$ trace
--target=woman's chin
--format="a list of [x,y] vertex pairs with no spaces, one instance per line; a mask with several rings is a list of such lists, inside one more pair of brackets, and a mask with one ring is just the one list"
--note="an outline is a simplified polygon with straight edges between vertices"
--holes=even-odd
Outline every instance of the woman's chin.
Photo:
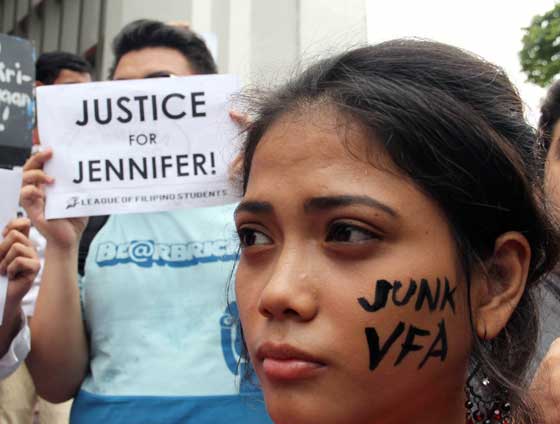
[[286,396],[276,394],[270,397],[265,391],[265,399],[267,411],[272,420],[276,424],[342,424],[349,423],[358,424],[351,421],[347,421],[348,414],[344,417],[339,416],[334,410],[327,405],[321,405],[318,398],[313,396],[308,397],[295,394],[286,393]]

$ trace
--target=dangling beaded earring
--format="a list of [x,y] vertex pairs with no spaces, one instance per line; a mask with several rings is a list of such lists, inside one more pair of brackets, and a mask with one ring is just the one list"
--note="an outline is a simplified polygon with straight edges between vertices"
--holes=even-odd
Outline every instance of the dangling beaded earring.
[[[473,383],[479,369],[477,366],[470,375],[465,386],[465,391],[467,400],[465,406],[467,410],[466,415],[466,424],[473,424],[479,423],[486,424],[512,424],[511,414],[511,404],[505,400],[506,395],[503,399],[491,397],[494,392],[491,382],[486,376],[482,378],[479,384]],[[477,394],[477,388],[479,391]]]

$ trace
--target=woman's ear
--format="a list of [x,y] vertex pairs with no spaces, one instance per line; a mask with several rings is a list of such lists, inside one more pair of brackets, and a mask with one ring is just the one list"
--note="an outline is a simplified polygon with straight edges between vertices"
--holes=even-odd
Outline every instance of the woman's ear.
[[474,324],[479,337],[486,340],[494,338],[506,325],[514,310],[517,306],[525,290],[531,256],[530,246],[526,238],[519,232],[506,232],[496,240],[493,254],[487,263],[486,272],[479,272],[473,280],[471,295],[472,299]]

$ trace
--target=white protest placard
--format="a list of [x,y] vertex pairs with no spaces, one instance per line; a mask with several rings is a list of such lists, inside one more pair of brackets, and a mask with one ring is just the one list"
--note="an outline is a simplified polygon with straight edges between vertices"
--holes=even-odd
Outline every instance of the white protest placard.
[[[11,220],[17,217],[17,213],[19,200],[19,196],[22,180],[22,168],[15,168],[10,170],[6,169],[0,169],[0,197],[1,201],[0,208],[0,233]],[[0,325],[1,325],[3,318],[7,292],[8,279],[6,275],[0,275]]]
[[238,79],[231,75],[206,75],[185,77],[103,82],[84,84],[43,86],[37,89],[38,128],[42,146],[53,148],[53,158],[45,166],[45,172],[55,178],[55,184],[47,187],[45,216],[49,219],[122,213],[160,211],[182,208],[210,206],[235,202],[237,198],[228,180],[228,166],[236,154],[238,129],[229,116],[231,98],[239,89]]

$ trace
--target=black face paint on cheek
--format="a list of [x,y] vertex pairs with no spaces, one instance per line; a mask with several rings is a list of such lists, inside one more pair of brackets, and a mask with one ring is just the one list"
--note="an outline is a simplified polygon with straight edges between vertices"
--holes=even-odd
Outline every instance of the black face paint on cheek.
[[380,343],[379,336],[375,328],[366,328],[365,331],[367,341],[370,354],[369,370],[374,370],[379,364],[388,351],[405,329],[405,323],[399,321],[399,323],[382,347],[380,349]]
[[[390,349],[405,330],[406,326],[405,322],[400,322],[393,331],[381,348],[379,336],[375,327],[367,327],[365,331],[369,352],[369,368],[371,372],[376,369]],[[401,350],[394,366],[400,365],[405,358],[411,352],[419,351],[425,348],[425,344],[419,344],[418,338],[429,337],[432,333],[429,331],[410,324],[404,343],[401,346]],[[447,338],[445,326],[445,322],[442,318],[438,325],[438,331],[428,351],[418,366],[418,370],[422,368],[430,358],[435,358],[439,357],[442,363],[446,359],[448,350]]]
[[417,289],[417,285],[415,281],[411,279],[411,282],[407,291],[402,300],[397,300],[397,296],[399,292],[402,287],[402,283],[399,281],[394,282],[392,298],[393,303],[397,306],[402,306],[407,304],[415,293]]
[[[430,357],[439,357],[442,362],[446,360],[448,347],[447,342],[447,338],[445,326],[445,321],[443,318],[438,325],[438,333],[433,343],[430,347],[425,357],[418,367],[420,369],[423,367]],[[440,344],[439,349],[436,350],[436,347]]]
[[457,288],[456,286],[452,289],[450,288],[450,284],[447,278],[445,278],[445,284],[443,297],[440,308],[440,311],[443,311],[446,305],[448,304],[451,308],[454,314],[455,314],[455,302],[453,297]]
[[426,304],[431,312],[438,310],[443,311],[448,304],[455,314],[455,305],[454,296],[456,291],[456,287],[451,288],[449,281],[445,276],[443,284],[440,278],[436,278],[436,287],[434,293],[427,279],[421,278],[419,289],[415,280],[411,279],[410,284],[405,295],[399,300],[398,295],[403,286],[401,282],[396,279],[393,284],[384,279],[376,280],[375,287],[374,302],[371,303],[364,297],[357,298],[358,302],[363,309],[368,312],[376,312],[387,306],[389,295],[392,291],[391,301],[396,306],[406,306],[417,292],[415,306],[415,310],[419,312]]
[[364,297],[359,298],[358,301],[362,308],[368,312],[375,312],[385,307],[387,303],[389,292],[393,290],[394,286],[386,280],[377,280],[376,287],[374,303],[370,304]]
[[[400,281],[396,281],[392,284],[386,280],[377,280],[374,300],[371,304],[364,296],[357,299],[362,309],[368,312],[376,312],[385,307],[389,299],[389,295],[392,291],[391,300],[395,306],[401,307],[407,305],[417,292],[416,301],[413,308],[418,311],[426,307],[431,313],[437,310],[444,311],[448,306],[455,315],[455,302],[454,297],[457,287],[451,287],[448,279],[444,277],[444,283],[437,277],[435,291],[432,291],[427,279],[421,279],[419,289],[415,280],[411,280],[410,284],[404,296],[399,300],[397,295],[403,286]],[[445,320],[441,319],[432,342],[428,348],[427,344],[421,342],[432,335],[431,331],[409,324],[400,352],[393,366],[399,366],[411,352],[417,352],[427,348],[427,353],[418,365],[418,369],[422,368],[430,358],[440,358],[441,362],[445,361],[448,351],[447,335],[445,325]],[[407,326],[404,322],[400,322],[381,346],[379,335],[375,327],[364,328],[369,351],[369,371],[375,370],[392,347],[405,331]]]
[[415,310],[417,311],[421,310],[425,303],[427,302],[429,310],[433,311],[437,309],[440,293],[441,283],[438,277],[436,285],[436,291],[433,295],[430,285],[426,279],[421,279],[420,285],[415,306]]
[[401,351],[394,365],[396,366],[400,364],[405,357],[411,352],[418,351],[422,349],[424,345],[415,344],[415,338],[429,336],[430,332],[426,330],[410,325],[409,330],[404,343],[401,346]]

